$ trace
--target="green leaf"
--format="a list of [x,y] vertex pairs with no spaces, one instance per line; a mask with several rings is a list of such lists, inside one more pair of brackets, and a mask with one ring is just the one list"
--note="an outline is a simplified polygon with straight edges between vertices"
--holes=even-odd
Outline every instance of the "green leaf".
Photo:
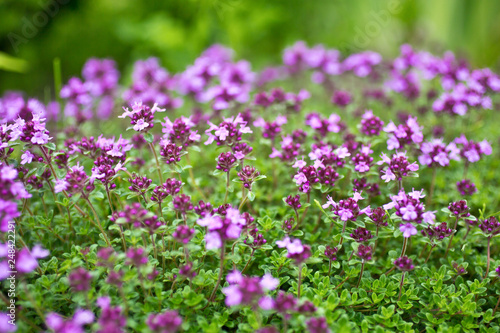
[[149,143],[153,143],[154,139],[154,137],[152,133],[148,132],[149,133],[145,133],[144,136],[145,141],[147,141]]

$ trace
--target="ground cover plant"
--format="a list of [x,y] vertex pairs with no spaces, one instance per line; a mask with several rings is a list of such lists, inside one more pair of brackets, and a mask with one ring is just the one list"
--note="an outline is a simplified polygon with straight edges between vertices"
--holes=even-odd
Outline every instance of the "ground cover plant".
[[283,52],[283,64],[255,71],[246,60],[237,60],[230,50],[215,44],[182,73],[168,73],[154,57],[136,62],[132,75],[122,78],[111,59],[89,59],[79,76],[62,83],[56,65],[56,100],[43,102],[12,91],[0,99],[0,206],[2,303],[0,332],[296,332],[460,332],[465,331],[498,332],[500,315],[499,204],[497,173],[499,165],[497,99],[500,77],[489,69],[475,69],[449,52],[439,57],[404,45],[397,59],[384,59],[373,51],[341,56],[337,51],[298,42]]

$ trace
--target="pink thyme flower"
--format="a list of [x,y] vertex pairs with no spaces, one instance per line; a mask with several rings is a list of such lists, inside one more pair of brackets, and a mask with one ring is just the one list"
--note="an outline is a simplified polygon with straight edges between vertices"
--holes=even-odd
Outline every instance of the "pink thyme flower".
[[410,223],[405,223],[407,224],[402,224],[399,226],[399,230],[403,233],[403,237],[408,238],[412,236],[417,234],[417,230],[415,226],[414,225]]

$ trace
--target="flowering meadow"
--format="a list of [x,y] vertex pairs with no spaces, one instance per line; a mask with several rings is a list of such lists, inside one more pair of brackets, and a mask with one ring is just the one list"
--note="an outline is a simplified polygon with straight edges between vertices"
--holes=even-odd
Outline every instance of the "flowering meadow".
[[500,214],[498,97],[500,76],[487,68],[476,69],[450,52],[438,56],[403,45],[397,59],[383,59],[380,54],[369,51],[351,54],[298,42],[283,51],[283,64],[257,69],[219,44],[209,48],[181,73],[169,73],[155,57],[135,62],[132,73],[120,75],[113,60],[92,58],[85,63],[80,76],[63,82],[55,75],[55,100],[8,92],[0,98],[0,271],[1,287],[0,332],[268,332],[498,332],[500,319]]

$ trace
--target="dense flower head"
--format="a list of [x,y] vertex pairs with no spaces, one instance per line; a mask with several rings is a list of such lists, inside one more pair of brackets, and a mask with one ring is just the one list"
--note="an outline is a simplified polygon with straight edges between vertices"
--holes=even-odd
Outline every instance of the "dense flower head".
[[394,266],[398,269],[404,272],[413,270],[415,267],[413,264],[413,260],[410,258],[406,256],[404,256],[397,258],[394,262]]
[[286,116],[282,116],[280,115],[276,117],[275,121],[270,122],[266,122],[263,118],[258,118],[253,124],[254,126],[262,128],[262,136],[269,139],[273,140],[280,134],[282,130],[282,126],[287,123],[287,119]]
[[153,189],[153,193],[151,199],[152,201],[157,202],[161,204],[169,195],[174,196],[178,193],[179,193],[182,186],[182,182],[180,180],[173,178],[168,178],[164,183],[158,186],[157,186]]
[[453,234],[453,230],[452,229],[448,227],[447,223],[444,222],[434,226],[430,226],[426,228],[421,231],[422,235],[428,237],[431,241],[436,240],[441,240]]
[[82,71],[82,76],[85,80],[86,87],[91,95],[96,96],[108,95],[112,93],[115,88],[117,87],[120,74],[116,67],[116,63],[111,59],[104,59],[90,58],[84,65]]
[[312,185],[320,181],[317,170],[315,166],[304,166],[298,170],[297,174],[293,177],[297,186],[299,186],[299,191],[306,193],[310,192]]
[[400,124],[397,126],[391,121],[387,126],[382,129],[389,134],[389,138],[387,141],[387,146],[388,150],[400,149],[407,145],[416,144],[420,144],[423,140],[422,127],[418,123],[416,118],[410,116],[405,122],[404,124]]
[[352,71],[356,76],[361,77],[365,77],[371,74],[375,66],[382,62],[382,56],[376,52],[368,51],[363,51],[365,52],[356,53],[349,56],[342,63],[344,70],[348,71]]
[[328,118],[324,118],[319,114],[314,112],[308,114],[305,119],[305,124],[309,126],[315,130],[321,137],[325,137],[329,133],[337,133],[344,129],[346,125],[341,122],[341,118],[336,114],[332,113]]
[[313,318],[315,317],[311,318],[307,321],[307,327],[310,333],[329,333],[330,329],[328,328],[328,324],[325,317]]
[[213,208],[210,202],[205,202],[202,200],[200,200],[197,206],[194,207],[194,211],[201,217],[204,217],[208,215],[211,215]]
[[236,159],[241,160],[243,159],[253,151],[253,149],[250,145],[245,142],[239,142],[241,143],[236,143],[232,148],[233,153],[236,158]]
[[179,274],[187,278],[192,278],[196,276],[197,274],[196,270],[194,269],[193,268],[193,263],[191,262],[189,262],[184,265],[179,267]]
[[87,291],[90,289],[90,285],[92,278],[92,277],[88,271],[81,267],[79,267],[71,272],[68,277],[68,278],[70,285],[74,290],[79,291]]
[[442,139],[434,139],[431,141],[422,143],[420,149],[422,154],[418,157],[420,164],[425,165],[429,167],[443,167],[448,166],[451,160],[459,160],[460,158],[458,149],[455,143],[451,143],[447,145],[444,144]]
[[500,223],[497,218],[496,218],[492,216],[480,222],[478,226],[484,234],[485,234],[489,237],[496,236],[494,235],[500,234]]
[[295,226],[295,218],[293,217],[288,218],[290,219],[286,219],[283,221],[282,228],[287,234],[292,232]]
[[321,206],[325,209],[331,206],[331,211],[339,218],[343,221],[356,221],[357,217],[361,214],[365,214],[369,216],[371,213],[370,205],[360,211],[358,201],[363,199],[359,192],[355,192],[352,198],[349,198],[341,200],[337,203],[329,196],[327,197],[328,199],[327,203]]
[[91,178],[88,177],[84,170],[83,166],[77,165],[70,168],[64,179],[60,179],[56,181],[54,188],[56,193],[66,191],[69,195],[82,194],[83,196],[87,196],[93,191],[95,187],[91,181]]
[[291,240],[287,235],[282,241],[275,241],[279,248],[286,248],[288,253],[287,252],[287,257],[295,261],[296,264],[300,264],[307,260],[312,254],[309,245],[303,245],[299,239],[295,239]]
[[243,120],[242,116],[239,113],[236,117],[224,118],[223,122],[218,126],[208,121],[209,127],[205,132],[209,137],[205,144],[208,145],[215,141],[218,146],[223,145],[232,146],[242,140],[242,135],[245,134],[252,133],[252,130],[247,126],[247,122]]
[[453,202],[449,204],[448,208],[451,213],[457,217],[462,218],[466,218],[470,216],[469,207],[468,208],[467,203],[464,199],[459,201]]
[[109,247],[103,247],[105,248],[100,248],[97,252],[97,258],[98,260],[96,265],[106,267],[113,268],[116,260],[116,254],[113,248]]
[[184,194],[180,194],[180,195],[174,197],[172,202],[174,210],[179,212],[185,215],[187,211],[193,210],[194,207],[191,201],[191,197]]
[[483,155],[491,155],[492,151],[491,145],[488,141],[484,140],[480,142],[476,142],[468,139],[463,135],[454,140],[454,143],[458,146],[460,156],[467,160],[470,163],[474,163],[479,161]]
[[364,243],[368,241],[373,238],[373,236],[369,230],[365,228],[361,227],[357,227],[359,228],[354,229],[350,236],[352,238],[357,242],[360,243]]
[[311,314],[317,311],[317,309],[315,305],[312,302],[308,301],[304,301],[302,304],[297,307],[296,311],[301,314]]
[[123,118],[127,117],[130,118],[130,123],[135,131],[140,132],[146,132],[154,127],[154,114],[157,112],[162,112],[166,109],[160,109],[155,103],[152,108],[147,105],[140,102],[136,102],[132,105],[132,109],[124,108],[124,113],[118,118]]
[[348,91],[344,91],[338,90],[336,91],[335,91],[332,97],[332,103],[340,107],[344,107],[351,103],[352,99],[351,95]]
[[111,221],[115,223],[138,224],[140,225],[142,221],[143,221],[151,215],[149,211],[141,206],[141,204],[136,202],[131,205],[124,206],[123,210],[115,211],[110,218]]
[[460,275],[466,274],[467,272],[466,268],[461,264],[459,264],[455,262],[453,262],[452,266],[455,272],[455,274]]
[[456,184],[458,192],[463,196],[470,196],[477,192],[477,188],[475,184],[469,179],[463,179],[465,180],[458,181]]
[[217,158],[217,164],[216,168],[221,171],[224,172],[229,173],[229,172],[232,168],[236,166],[237,162],[237,159],[232,152],[225,152],[220,154]]
[[272,153],[268,156],[271,158],[279,158],[283,161],[287,162],[291,162],[297,158],[304,150],[301,141],[301,137],[296,137],[293,135],[282,136],[282,140],[280,144],[278,149],[273,146],[272,149]]
[[391,202],[383,206],[387,210],[395,208],[396,210],[396,215],[400,217],[403,221],[407,222],[411,222],[422,223],[422,221],[429,222],[426,218],[424,204],[419,200],[424,197],[423,190],[419,191],[414,191],[407,193],[402,189],[397,195],[391,196]]
[[302,206],[300,202],[300,194],[298,194],[294,196],[290,195],[285,199],[286,204],[296,211],[297,210],[302,207]]
[[331,187],[335,186],[335,182],[339,179],[339,175],[337,171],[331,166],[329,165],[323,168],[319,168],[317,171],[317,175],[319,176],[320,183]]
[[219,248],[222,246],[223,242],[229,239],[235,239],[239,238],[243,227],[247,224],[247,220],[245,218],[236,208],[229,207],[225,209],[225,214],[218,213],[219,215],[207,215],[198,220],[197,224],[203,227],[207,227],[208,232],[205,236],[206,250]]
[[121,162],[116,162],[115,159],[108,156],[99,156],[94,162],[94,166],[92,169],[92,173],[89,181],[92,185],[96,179],[98,180],[106,186],[106,188],[112,189],[116,188],[116,184],[112,183],[112,181],[118,172],[126,169]]
[[178,146],[187,147],[193,145],[201,139],[201,135],[199,135],[197,130],[191,130],[196,125],[192,122],[191,118],[181,117],[176,119],[172,122],[168,117],[164,117],[165,122],[162,122],[162,131],[164,134],[163,138],[169,142],[174,143]]
[[354,163],[355,167],[355,171],[362,173],[368,172],[370,170],[371,162],[373,161],[373,157],[370,156],[371,153],[373,153],[369,146],[362,146],[359,152],[355,154],[352,158],[352,162]]
[[337,255],[338,249],[337,247],[333,247],[333,248],[328,245],[327,245],[325,249],[324,254],[330,261],[334,261],[337,260]]
[[383,127],[384,123],[380,118],[374,115],[373,114],[372,110],[368,110],[363,114],[361,122],[361,129],[360,127],[361,133],[362,133],[368,136],[378,136],[380,133]]
[[274,306],[274,308],[278,313],[285,314],[295,310],[297,305],[297,299],[293,295],[286,293],[282,291],[279,291],[275,299]]
[[50,252],[37,244],[30,249],[26,247],[19,249],[13,249],[6,243],[0,243],[0,281],[1,281],[9,277],[13,269],[11,260],[14,260],[15,269],[18,277],[23,274],[29,274],[39,267],[38,260],[48,257]]
[[33,98],[25,99],[21,93],[11,91],[6,93],[0,100],[0,123],[8,123],[15,122],[16,124],[16,119],[20,118],[26,121],[32,120],[35,115],[39,115],[42,118],[47,116],[47,111],[44,105],[38,100]]
[[244,305],[255,305],[259,304],[263,309],[269,309],[268,304],[272,307],[272,303],[266,295],[265,297],[265,291],[274,290],[279,284],[279,280],[275,278],[269,273],[265,274],[262,278],[256,277],[248,277],[242,276],[240,272],[234,270],[227,279],[230,285],[222,290],[226,297],[225,303],[229,306]]
[[67,84],[62,87],[60,91],[60,97],[66,100],[66,103],[64,111],[65,116],[90,119],[92,115],[91,110],[92,97],[90,95],[88,87],[79,77],[73,77],[68,80]]
[[150,179],[146,176],[140,176],[135,173],[133,173],[131,178],[128,179],[129,183],[130,181],[131,186],[129,186],[129,190],[135,192],[139,194],[144,194],[152,183],[152,179]]
[[420,168],[416,162],[410,163],[407,158],[406,153],[401,152],[393,154],[392,158],[389,158],[384,152],[381,155],[382,160],[376,163],[379,165],[387,164],[389,166],[382,171],[383,175],[380,177],[386,182],[397,180],[400,181],[405,177],[409,176],[411,172],[416,172]]
[[55,333],[85,333],[84,325],[91,324],[94,320],[94,315],[92,311],[88,310],[81,309],[77,309],[72,317],[67,319],[56,313],[52,312],[46,315],[45,322],[47,327]]
[[163,161],[167,164],[177,164],[177,162],[180,162],[182,154],[184,153],[182,151],[183,147],[182,146],[178,146],[174,143],[167,143],[161,147],[160,152],[161,157]]
[[336,148],[328,144],[320,143],[314,145],[312,150],[309,154],[310,159],[314,161],[320,161],[325,166],[331,166],[335,169],[342,168],[346,162],[347,158],[352,155],[346,147],[340,147]]
[[162,313],[156,314],[150,314],[147,319],[146,323],[148,327],[152,332],[159,333],[174,333],[178,331],[183,321],[176,310],[169,310]]
[[388,216],[384,208],[382,207],[377,207],[371,211],[370,219],[378,228],[388,226]]
[[175,87],[177,83],[175,78],[170,75],[165,69],[161,67],[157,58],[150,57],[149,59],[135,61],[134,68],[132,75],[133,79],[133,85],[123,93],[123,99],[128,102],[136,101],[138,100],[148,104],[158,103],[168,109],[174,109],[180,107],[183,103],[182,99],[173,97],[171,92]]
[[135,265],[133,266],[139,267],[137,268],[144,266],[148,261],[147,254],[144,249],[145,248],[129,248],[126,254],[126,256],[128,259],[128,264]]
[[249,237],[246,237],[248,238],[244,240],[244,243],[253,249],[259,248],[260,247],[267,243],[267,241],[264,237],[263,234],[259,233],[259,229],[257,228],[250,228],[249,230],[248,228],[248,233]]
[[362,260],[367,261],[371,260],[373,252],[373,248],[371,246],[367,245],[360,244],[354,254]]
[[111,306],[111,299],[108,297],[100,297],[97,301],[98,306],[101,308],[101,313],[97,321],[99,325],[99,329],[96,333],[121,333],[125,332],[126,322],[127,321],[125,316],[122,312],[122,308],[119,306]]
[[23,142],[35,145],[45,145],[53,138],[48,135],[50,134],[46,127],[45,108],[39,101],[32,99],[34,100],[29,100],[27,106],[29,110],[26,116],[27,120],[19,117],[9,126],[10,130],[9,137],[10,135],[10,141],[14,141],[19,140]]
[[161,227],[161,226],[165,224],[160,220],[159,219],[157,215],[153,215],[149,214],[150,215],[140,221],[136,221],[134,224],[134,227],[139,228],[143,228],[147,230],[151,235],[154,234],[157,229]]
[[172,237],[177,241],[184,244],[187,244],[190,240],[194,234],[195,230],[194,228],[191,228],[185,225],[179,225],[176,230],[172,233]]

